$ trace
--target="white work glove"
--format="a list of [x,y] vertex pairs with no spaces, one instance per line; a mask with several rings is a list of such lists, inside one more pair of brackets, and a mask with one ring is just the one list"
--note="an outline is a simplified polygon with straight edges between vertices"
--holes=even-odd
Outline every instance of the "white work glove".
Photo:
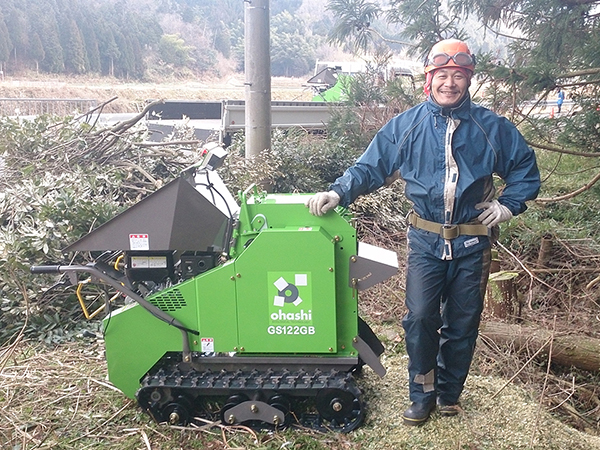
[[500,223],[510,220],[513,216],[512,212],[505,206],[501,204],[496,200],[491,201],[493,202],[484,202],[476,204],[475,209],[484,210],[478,217],[478,219],[481,223],[489,228],[491,228]]
[[317,216],[323,215],[330,210],[334,208],[338,205],[340,200],[340,197],[335,191],[331,190],[330,191],[317,193],[313,196],[308,199],[305,204],[309,209],[311,214]]

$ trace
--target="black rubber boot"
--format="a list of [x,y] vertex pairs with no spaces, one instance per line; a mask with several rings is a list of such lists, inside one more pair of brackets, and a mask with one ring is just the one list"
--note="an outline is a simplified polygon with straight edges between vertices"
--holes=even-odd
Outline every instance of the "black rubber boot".
[[428,403],[421,403],[413,402],[409,408],[404,412],[403,417],[404,424],[410,426],[415,426],[420,425],[427,421],[431,413],[436,407],[435,401]]

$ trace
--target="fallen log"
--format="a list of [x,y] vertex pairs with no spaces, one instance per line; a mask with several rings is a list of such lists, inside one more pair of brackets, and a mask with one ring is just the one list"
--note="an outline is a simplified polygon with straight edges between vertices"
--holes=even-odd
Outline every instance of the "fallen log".
[[[492,341],[497,345],[514,347],[517,351],[529,349],[532,353],[537,351],[543,346],[540,356],[548,357],[550,345],[546,345],[552,337],[552,330],[528,325],[511,324],[493,321],[481,323],[480,335]],[[594,372],[600,371],[600,339],[593,338],[582,334],[568,334],[555,332],[552,347],[552,363],[567,367],[573,367]]]

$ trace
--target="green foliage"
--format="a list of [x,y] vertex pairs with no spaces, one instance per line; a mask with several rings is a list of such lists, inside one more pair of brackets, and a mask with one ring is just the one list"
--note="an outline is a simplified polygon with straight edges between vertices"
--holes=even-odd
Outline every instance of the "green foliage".
[[99,46],[97,37],[96,32],[92,26],[85,20],[85,24],[82,30],[83,40],[84,38],[88,67],[88,71],[94,73],[101,73],[101,63]]
[[38,33],[33,33],[31,37],[31,45],[28,50],[28,56],[33,59],[36,63],[36,70],[39,62],[45,58],[44,48],[41,41],[40,37]]
[[[90,4],[81,0],[67,0],[60,2],[45,0],[26,0],[3,6],[10,21],[10,27],[5,29],[5,21],[0,19],[0,60],[9,62],[8,67],[16,70],[23,66],[24,62],[33,60],[41,70],[52,73],[61,73],[65,71],[70,73],[103,72],[111,75],[139,77],[143,75],[143,50],[146,46],[155,44],[162,33],[156,19],[142,10],[137,10],[127,2],[120,4],[109,3],[97,4]],[[13,53],[2,60],[4,48]]]
[[[40,177],[25,180],[11,188],[6,188],[0,197],[1,222],[0,233],[0,283],[2,317],[0,321],[0,342],[15,334],[24,324],[26,307],[23,303],[24,297],[32,302],[27,331],[53,342],[68,335],[67,329],[74,315],[79,317],[80,311],[73,295],[58,297],[49,304],[42,294],[53,283],[50,277],[33,276],[29,272],[29,267],[34,264],[63,261],[62,249],[72,242],[74,237],[86,234],[91,224],[106,221],[117,213],[119,205],[108,196],[97,195],[103,190],[113,191],[114,180],[105,175],[96,176],[83,172],[55,176],[47,173]],[[73,176],[78,177],[78,183],[73,183]]]
[[334,107],[328,126],[328,133],[331,138],[337,140],[342,145],[346,145],[353,148],[357,151],[364,150],[375,134],[375,130],[371,130],[366,132],[361,124],[359,114],[360,110],[343,107]]
[[41,23],[41,31],[40,35],[44,37],[42,41],[44,48],[44,57],[41,63],[41,68],[46,71],[52,73],[59,73],[64,71],[64,56],[60,41],[57,21],[52,12],[49,13],[48,19],[44,18],[44,22]]
[[63,46],[65,50],[66,62],[65,60],[66,66],[70,72],[78,74],[84,73],[89,65],[86,60],[84,41],[80,30],[75,21],[72,18],[64,28],[65,42]]
[[362,153],[378,130],[393,117],[422,101],[422,95],[416,86],[412,78],[402,76],[385,81],[383,75],[388,60],[384,58],[368,67],[366,72],[349,77],[345,77],[341,80],[344,103],[343,107],[333,107],[332,114],[328,127],[328,132],[332,139],[336,139],[344,142],[351,147]]
[[178,67],[186,67],[192,60],[190,54],[193,49],[193,47],[186,45],[184,40],[178,35],[171,35],[165,34],[160,38],[159,47],[160,57],[168,64],[172,64]]
[[28,44],[27,27],[27,23],[25,14],[15,8],[9,10],[6,23],[13,47],[13,55],[15,60],[17,61],[25,55]]
[[13,46],[4,17],[1,13],[0,9],[0,63],[8,61],[10,54],[12,50]]
[[[592,242],[600,243],[600,225],[597,218],[600,207],[600,187],[595,186],[575,197],[559,201],[539,203],[531,203],[528,210],[523,214],[503,225],[500,241],[514,252],[526,260],[532,261],[536,260],[541,238],[547,235],[555,236],[557,239],[581,241],[588,239]],[[583,158],[573,155],[563,155],[546,151],[537,151],[536,153],[543,182],[540,198],[551,198],[568,194],[582,187],[589,178],[597,174],[598,170],[597,163],[593,158]]]
[[286,11],[276,15],[271,22],[271,67],[272,75],[277,76],[302,76],[310,72],[316,61],[314,39],[304,34],[305,26],[302,20],[299,20]]
[[425,2],[418,0],[390,0],[390,9],[385,13],[389,23],[403,25],[402,36],[416,44],[408,50],[424,58],[427,54],[432,44],[440,40],[451,38],[465,39],[468,35],[457,15],[448,10],[445,3],[440,0],[430,0]]
[[377,3],[365,0],[328,0],[327,9],[335,14],[338,19],[330,31],[327,39],[332,43],[340,45],[349,45],[352,51],[357,53],[366,52],[372,42],[371,25],[381,14],[381,8]]
[[[244,64],[244,11],[246,3],[235,0],[222,0],[147,2],[143,0],[92,2],[84,0],[27,0],[0,5],[0,62],[8,73],[17,73],[27,67],[50,73],[97,73],[123,78],[143,78],[147,73],[146,63],[152,61],[152,69],[162,64],[158,59],[167,64],[172,74],[174,68],[185,68],[195,72],[216,71],[218,53],[233,61],[241,71]],[[315,48],[320,45],[327,30],[322,28],[320,37],[305,24],[297,12],[303,0],[290,0],[271,3],[272,70],[275,75],[302,76],[311,70],[316,59]],[[173,37],[177,34],[183,43]]]
[[578,109],[572,114],[557,119],[554,125],[559,131],[556,138],[557,143],[565,147],[581,149],[587,152],[600,153],[600,92],[596,88],[583,95],[577,95],[581,98],[577,98]]
[[[57,282],[55,276],[34,276],[28,272],[31,265],[68,263],[61,250],[177,175],[183,167],[190,164],[190,154],[184,154],[176,147],[166,160],[164,153],[157,153],[137,145],[144,136],[144,129],[136,130],[121,126],[103,131],[91,129],[86,123],[42,116],[34,120],[20,121],[5,118],[0,121],[0,182],[2,186],[0,197],[0,318],[0,345],[20,330],[41,337],[49,342],[56,342],[73,335],[75,327],[90,327],[82,319],[73,289],[48,289]],[[77,261],[85,262],[85,255],[75,255]]]
[[215,32],[215,49],[219,52],[226,58],[230,58],[231,56],[232,38],[229,30],[221,24],[217,28]]
[[303,130],[278,131],[273,132],[271,151],[262,153],[254,158],[250,159],[243,158],[244,141],[242,133],[236,134],[226,164],[219,172],[232,192],[243,191],[252,184],[267,185],[274,192],[317,192],[325,189],[353,163],[359,153],[354,148],[347,146],[348,142],[311,135]]

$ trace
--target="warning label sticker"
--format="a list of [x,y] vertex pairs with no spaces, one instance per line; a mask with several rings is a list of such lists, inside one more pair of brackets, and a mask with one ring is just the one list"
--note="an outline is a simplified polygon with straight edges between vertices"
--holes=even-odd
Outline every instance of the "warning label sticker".
[[201,338],[201,351],[204,353],[210,353],[214,352],[214,338]]
[[130,234],[129,237],[130,250],[149,250],[149,238],[148,234]]

